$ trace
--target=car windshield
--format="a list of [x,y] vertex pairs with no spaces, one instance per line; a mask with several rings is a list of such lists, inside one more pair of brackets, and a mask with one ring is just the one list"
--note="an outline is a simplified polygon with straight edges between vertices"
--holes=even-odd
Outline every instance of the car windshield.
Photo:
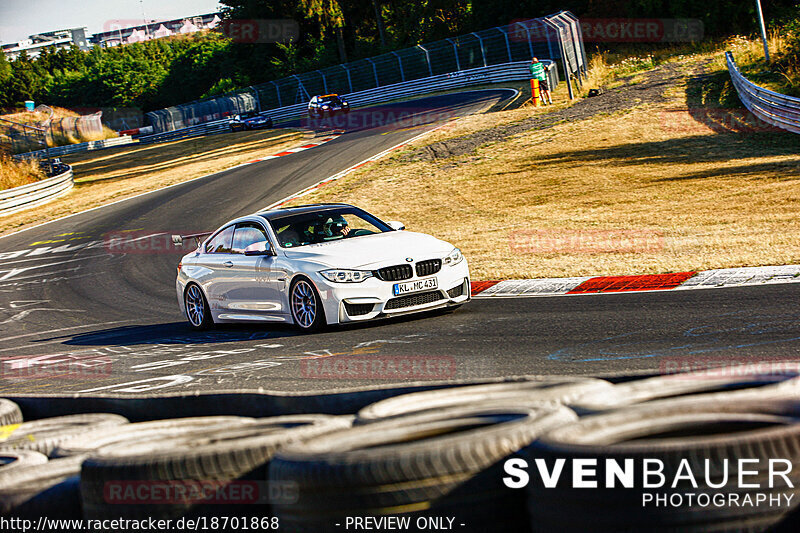
[[329,96],[327,97],[323,97],[320,99],[320,103],[325,104],[332,104],[337,105],[341,103],[340,97],[336,96]]
[[328,209],[278,217],[269,221],[281,247],[291,248],[343,239],[347,239],[391,231],[390,227],[378,219],[366,212],[354,207],[345,208]]

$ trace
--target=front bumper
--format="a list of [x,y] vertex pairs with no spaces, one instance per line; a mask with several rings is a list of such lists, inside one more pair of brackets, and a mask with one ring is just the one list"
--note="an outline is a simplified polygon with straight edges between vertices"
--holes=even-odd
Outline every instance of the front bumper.
[[329,324],[357,322],[383,317],[407,314],[461,304],[470,299],[470,282],[469,271],[466,259],[454,266],[443,266],[439,272],[431,276],[419,277],[415,276],[403,282],[432,278],[437,278],[437,288],[398,296],[393,295],[393,287],[396,282],[383,281],[373,277],[359,283],[332,283],[317,273],[314,280],[324,305],[327,320]]

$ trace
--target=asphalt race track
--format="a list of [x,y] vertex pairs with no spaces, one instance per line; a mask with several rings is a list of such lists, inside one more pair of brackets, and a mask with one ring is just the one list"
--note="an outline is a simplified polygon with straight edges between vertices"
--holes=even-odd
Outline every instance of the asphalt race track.
[[[600,375],[667,372],[710,365],[800,359],[800,324],[797,319],[800,284],[702,290],[532,298],[477,298],[453,313],[436,312],[302,336],[283,326],[225,326],[204,334],[190,331],[179,313],[174,288],[175,268],[182,253],[166,246],[169,233],[211,230],[235,216],[253,212],[435,126],[431,123],[406,127],[376,127],[352,127],[335,140],[303,152],[234,169],[64,219],[0,239],[0,391],[7,394],[95,392],[200,391],[241,388],[291,391],[316,390],[427,379],[459,379],[544,373]],[[505,91],[474,91],[393,104],[393,109],[429,110],[429,117],[476,113],[510,96]],[[123,253],[106,245],[109,237],[127,236],[165,244],[163,248]]]

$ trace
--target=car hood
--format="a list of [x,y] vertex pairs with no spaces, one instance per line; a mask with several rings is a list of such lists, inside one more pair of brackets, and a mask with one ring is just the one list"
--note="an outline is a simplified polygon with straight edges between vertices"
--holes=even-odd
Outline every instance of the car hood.
[[384,233],[350,238],[305,246],[284,251],[288,259],[308,260],[338,268],[358,268],[371,269],[389,265],[406,263],[408,258],[416,261],[444,256],[454,248],[451,244],[426,234],[407,231],[392,231]]

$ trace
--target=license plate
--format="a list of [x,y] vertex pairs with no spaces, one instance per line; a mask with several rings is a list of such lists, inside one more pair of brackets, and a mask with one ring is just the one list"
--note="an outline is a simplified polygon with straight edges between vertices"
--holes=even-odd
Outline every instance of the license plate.
[[393,287],[393,292],[395,296],[432,289],[436,289],[438,285],[436,278],[429,278],[425,279],[402,283],[396,283]]

